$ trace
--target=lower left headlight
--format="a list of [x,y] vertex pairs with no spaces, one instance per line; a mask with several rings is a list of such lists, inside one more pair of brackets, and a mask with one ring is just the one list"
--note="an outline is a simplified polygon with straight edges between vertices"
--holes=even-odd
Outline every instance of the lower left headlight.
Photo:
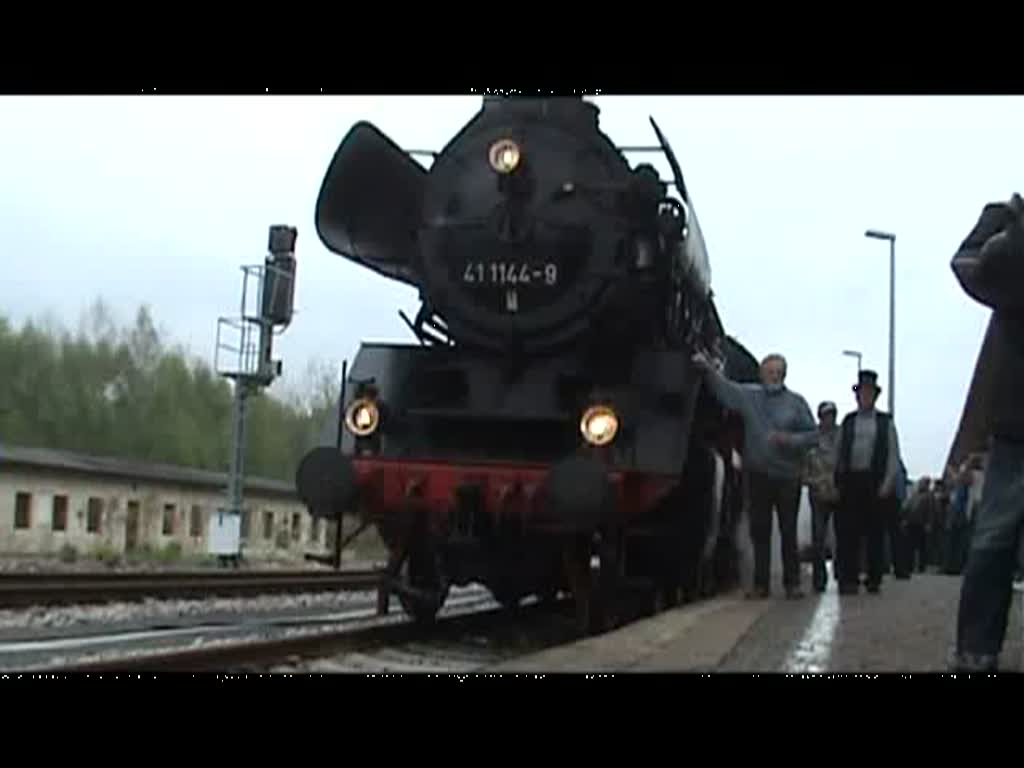
[[355,435],[359,437],[366,437],[372,435],[378,428],[380,421],[380,412],[376,403],[368,398],[360,398],[353,401],[346,410],[345,421],[347,428]]

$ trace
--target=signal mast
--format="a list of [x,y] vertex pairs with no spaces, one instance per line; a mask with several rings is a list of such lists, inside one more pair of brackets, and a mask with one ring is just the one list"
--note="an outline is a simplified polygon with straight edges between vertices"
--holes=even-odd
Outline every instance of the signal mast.
[[[261,265],[242,265],[243,272],[240,316],[218,318],[215,366],[218,374],[233,381],[232,441],[226,505],[210,518],[207,539],[209,553],[218,556],[223,564],[232,561],[237,566],[241,560],[241,519],[243,511],[246,418],[249,399],[271,384],[282,372],[282,361],[272,359],[273,337],[289,327],[293,316],[296,264],[294,249],[298,229],[285,225],[274,225],[269,228],[268,254]],[[221,351],[228,353],[226,365],[221,367]],[[249,280],[255,281],[256,289],[250,293]],[[236,345],[224,342],[224,335]]]

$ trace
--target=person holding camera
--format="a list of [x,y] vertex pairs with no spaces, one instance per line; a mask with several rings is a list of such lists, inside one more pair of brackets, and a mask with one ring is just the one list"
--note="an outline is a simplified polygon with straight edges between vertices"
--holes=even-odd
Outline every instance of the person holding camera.
[[977,222],[952,259],[951,268],[967,295],[993,310],[989,330],[995,364],[991,396],[985,399],[988,408],[989,450],[979,508],[973,526],[959,600],[955,648],[951,666],[956,671],[995,671],[1003,645],[1013,593],[1013,584],[1024,521],[1024,377],[1024,200],[1016,193],[1009,202],[986,204]]

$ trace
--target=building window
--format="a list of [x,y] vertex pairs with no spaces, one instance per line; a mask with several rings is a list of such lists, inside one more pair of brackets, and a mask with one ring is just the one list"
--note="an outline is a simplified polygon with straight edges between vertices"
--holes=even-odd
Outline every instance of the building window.
[[164,505],[163,511],[162,528],[163,535],[168,536],[174,535],[175,529],[175,518],[176,508],[174,504],[169,503]]
[[200,505],[193,505],[191,509],[190,526],[190,536],[195,537],[201,537],[202,533],[202,513]]
[[67,527],[68,499],[67,495],[54,495],[52,505],[52,530],[56,532],[66,531]]
[[266,540],[270,540],[273,538],[274,520],[273,512],[269,511],[264,511],[263,518],[263,538]]
[[241,514],[240,527],[240,538],[247,541],[250,535],[251,523],[251,513],[249,509],[244,509]]
[[315,544],[319,542],[320,528],[322,522],[318,519],[313,519],[311,522],[309,532],[309,539],[310,543]]
[[301,534],[301,515],[298,513],[293,513],[292,518],[292,539],[297,542],[300,540]]
[[14,527],[17,531],[31,528],[31,494],[24,492],[17,492],[16,497]]
[[103,504],[102,499],[95,497],[90,497],[87,502],[87,532],[92,533],[101,533],[102,525]]

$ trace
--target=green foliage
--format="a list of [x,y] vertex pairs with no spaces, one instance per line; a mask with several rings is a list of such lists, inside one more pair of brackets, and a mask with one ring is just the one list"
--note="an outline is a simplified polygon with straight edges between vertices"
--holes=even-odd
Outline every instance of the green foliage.
[[99,561],[110,567],[115,567],[121,564],[121,554],[110,544],[103,543],[97,546],[93,552],[93,556]]
[[[118,328],[107,305],[97,300],[83,317],[76,335],[52,323],[28,322],[19,330],[0,314],[0,442],[115,456],[222,471],[228,468],[231,433],[232,388],[208,363],[191,358],[182,348],[170,346],[157,328],[147,307],[140,307],[130,328]],[[303,381],[309,391],[278,398],[266,392],[252,399],[248,413],[246,449],[246,474],[291,481],[302,454],[312,445],[336,395],[336,374],[323,365],[310,367]]]
[[181,543],[173,540],[158,550],[157,557],[160,561],[167,563],[174,562],[181,559],[182,555],[182,548]]

